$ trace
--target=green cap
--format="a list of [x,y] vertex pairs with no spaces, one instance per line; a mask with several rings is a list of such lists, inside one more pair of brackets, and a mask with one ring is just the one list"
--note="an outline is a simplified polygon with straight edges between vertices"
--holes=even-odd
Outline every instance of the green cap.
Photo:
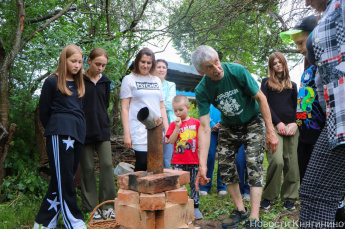
[[294,41],[291,36],[292,35],[302,32],[304,30],[290,29],[292,30],[285,31],[280,33],[280,36],[283,41],[283,42],[288,43],[293,43]]
[[316,27],[318,19],[317,16],[313,15],[306,17],[299,21],[293,28],[293,29],[286,31],[280,33],[280,36],[284,43],[290,43],[294,42],[291,36],[292,35],[305,31],[306,32],[312,32],[315,27]]

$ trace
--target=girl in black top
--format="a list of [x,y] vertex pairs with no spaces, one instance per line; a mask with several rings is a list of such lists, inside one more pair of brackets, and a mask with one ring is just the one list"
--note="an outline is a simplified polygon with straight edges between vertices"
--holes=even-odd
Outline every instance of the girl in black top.
[[51,178],[48,190],[42,202],[39,212],[35,219],[34,229],[39,228],[56,228],[60,212],[62,215],[64,223],[66,228],[81,229],[86,229],[82,213],[77,205],[76,193],[73,181],[79,162],[85,138],[86,127],[83,109],[83,103],[82,98],[85,92],[83,77],[82,73],[83,55],[81,49],[75,45],[68,45],[61,51],[57,70],[45,80],[42,90],[39,103],[40,113],[40,119],[45,129],[46,143],[51,175]]
[[[295,208],[294,204],[298,195],[299,175],[297,154],[298,138],[298,130],[296,122],[297,85],[290,80],[287,62],[283,54],[279,52],[275,52],[270,55],[268,64],[269,68],[269,77],[262,80],[261,87],[262,92],[266,95],[268,103],[269,104],[273,122],[279,142],[277,150],[274,154],[270,153],[266,154],[269,165],[267,170],[266,181],[262,197],[261,208],[269,209],[272,202],[277,201],[280,192],[280,198],[283,203],[284,209],[290,210]],[[283,183],[281,187],[281,176],[282,172],[284,177]]]
[[[85,88],[84,109],[86,120],[86,136],[84,148],[80,163],[81,173],[82,203],[82,211],[90,212],[98,205],[98,201],[102,202],[115,199],[115,188],[113,170],[111,145],[110,140],[110,128],[107,110],[109,106],[110,94],[110,86],[111,82],[106,76],[102,75],[108,61],[108,56],[105,50],[100,48],[96,48],[91,51],[87,61],[89,68],[85,71],[84,78]],[[101,217],[114,219],[114,205],[108,204],[102,206],[103,212],[96,211],[93,217],[94,220],[99,220],[103,218]],[[99,196],[97,193],[96,176],[94,170],[94,152],[97,152],[99,160]]]

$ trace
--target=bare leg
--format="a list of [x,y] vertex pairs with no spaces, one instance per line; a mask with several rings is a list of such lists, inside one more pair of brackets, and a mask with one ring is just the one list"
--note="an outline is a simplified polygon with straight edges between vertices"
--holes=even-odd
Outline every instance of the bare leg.
[[[250,187],[251,203],[251,210],[250,217],[255,218],[259,221],[259,213],[260,203],[262,191],[262,187]],[[245,211],[244,205],[242,199],[238,183],[233,183],[235,184],[231,184],[227,185],[227,188],[233,200],[235,205],[239,211]]]
[[227,188],[233,200],[236,207],[237,207],[238,211],[245,211],[244,205],[242,199],[242,198],[239,187],[239,183],[235,183],[227,185]]
[[261,197],[263,188],[261,187],[252,187],[251,185],[250,189],[251,201],[251,212],[250,217],[255,218],[258,220],[259,220],[259,216],[260,204]]

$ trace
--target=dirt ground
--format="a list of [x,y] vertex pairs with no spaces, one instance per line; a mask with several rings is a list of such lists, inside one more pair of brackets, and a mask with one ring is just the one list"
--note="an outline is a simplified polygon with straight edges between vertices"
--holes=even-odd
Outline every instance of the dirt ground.
[[199,227],[201,229],[220,229],[222,228],[221,223],[221,221],[205,220],[201,219],[203,220],[195,220],[193,223],[193,224],[195,228]]
[[[113,160],[113,164],[116,165],[120,162],[124,162],[134,164],[135,160],[134,152],[124,148],[123,145],[123,140],[121,135],[116,138],[112,139]],[[205,219],[197,220],[193,221],[193,226],[194,224],[195,229],[222,229],[222,221],[229,216],[224,215],[220,215],[218,220],[209,220]],[[293,221],[297,221],[299,217],[299,213],[300,205],[296,203],[296,210],[290,211],[285,211],[285,210],[275,213],[275,218],[274,222],[283,222],[287,220],[292,222]],[[270,210],[260,210],[260,216],[264,216],[266,214],[271,214]],[[97,168],[97,162],[96,165]]]

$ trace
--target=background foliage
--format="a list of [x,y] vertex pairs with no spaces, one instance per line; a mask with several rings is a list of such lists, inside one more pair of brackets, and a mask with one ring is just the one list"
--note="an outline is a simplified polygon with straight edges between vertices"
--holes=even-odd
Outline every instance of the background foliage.
[[[0,139],[0,164],[4,162],[5,170],[0,169],[0,175],[8,174],[0,188],[0,202],[17,199],[20,195],[40,199],[46,189],[46,181],[39,176],[37,166],[39,159],[36,147],[34,128],[35,112],[43,80],[56,69],[58,57],[63,47],[68,44],[74,43],[80,46],[84,52],[86,64],[87,54],[95,47],[101,47],[108,51],[109,57],[108,65],[104,73],[112,80],[112,106],[109,110],[113,127],[113,134],[122,134],[119,118],[119,90],[120,80],[124,76],[129,62],[141,47],[149,44],[164,49],[171,40],[183,59],[188,63],[191,50],[202,44],[212,45],[221,55],[224,62],[238,59],[245,63],[251,72],[255,72],[261,76],[265,75],[267,58],[270,53],[277,50],[290,54],[295,53],[294,46],[281,43],[278,33],[293,26],[307,11],[303,6],[303,0],[256,1],[250,0],[177,0],[173,1],[161,0],[51,0],[47,1],[37,0],[5,0],[0,2],[0,122],[8,131],[10,123],[16,123],[19,129],[10,141],[8,155],[3,156],[7,138]],[[192,106],[191,117],[197,117],[197,110]]]

